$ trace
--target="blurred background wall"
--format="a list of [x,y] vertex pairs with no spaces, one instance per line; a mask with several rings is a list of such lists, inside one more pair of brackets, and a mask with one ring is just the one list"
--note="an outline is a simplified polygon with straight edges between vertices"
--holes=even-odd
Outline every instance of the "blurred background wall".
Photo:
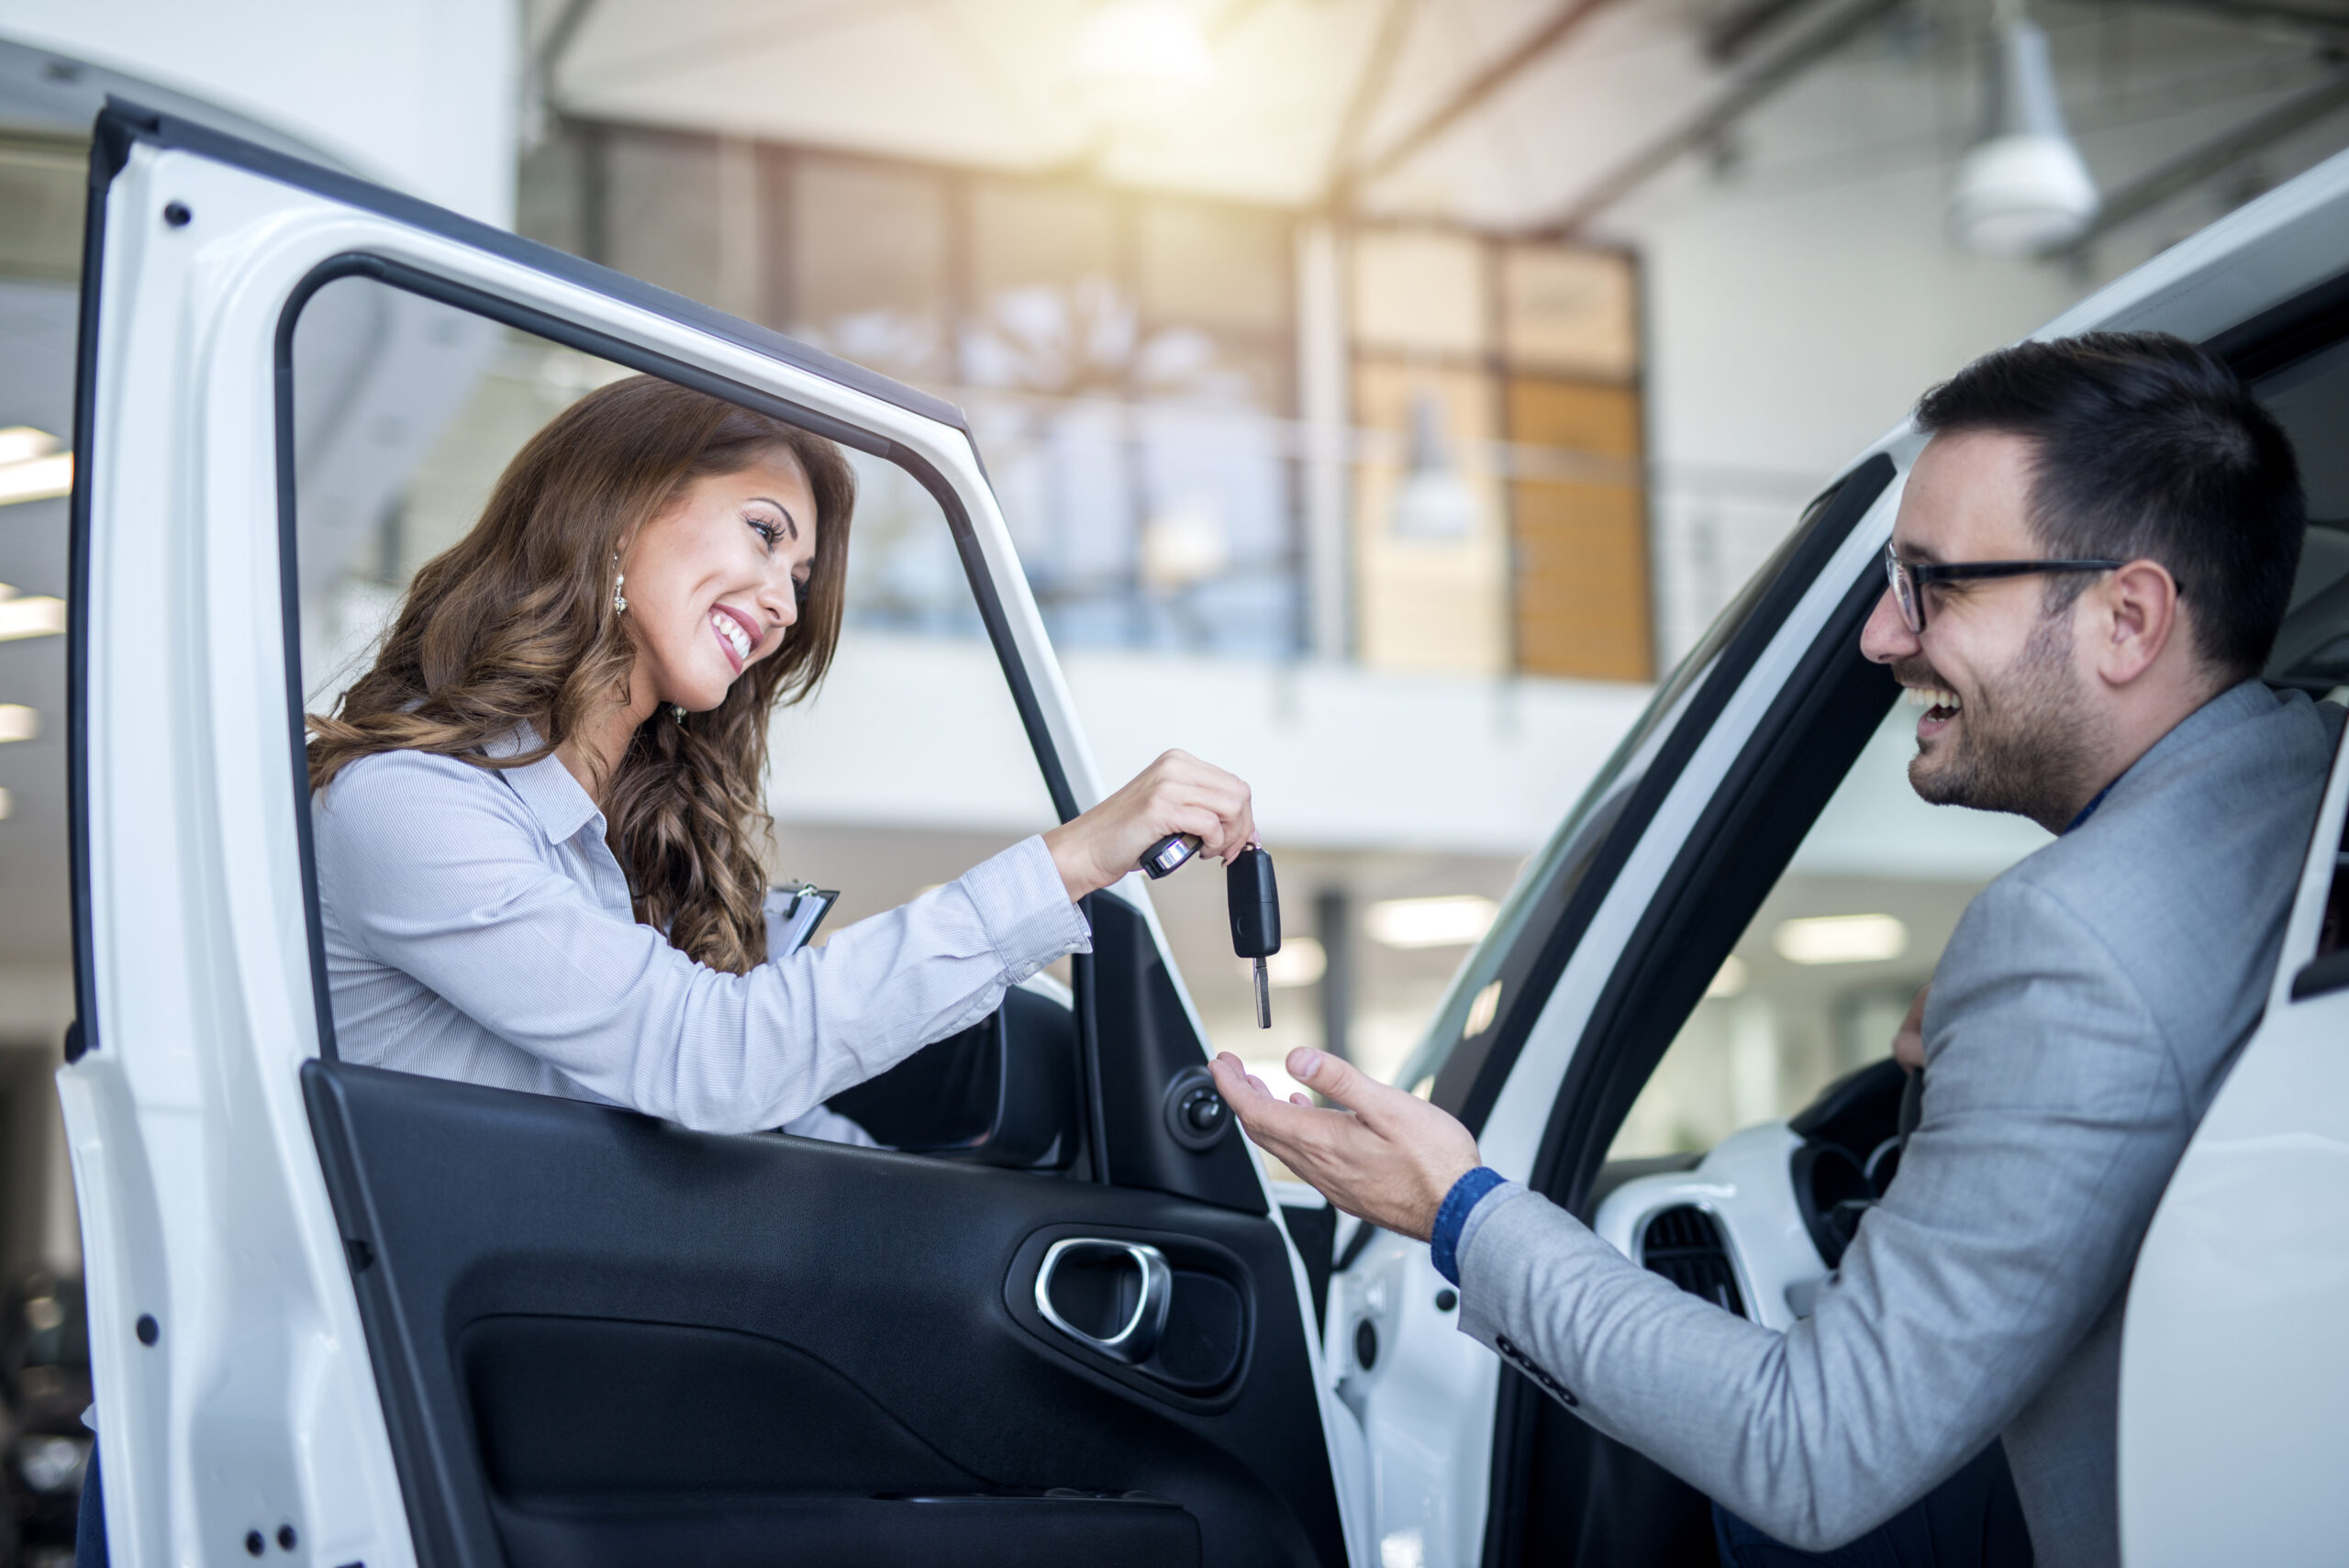
[[[2348,10],[2310,0],[2043,0],[2054,92],[2099,199],[2009,255],[1950,218],[2001,59],[1984,0],[441,0],[364,6],[0,0],[0,1267],[73,1267],[76,1242],[47,1080],[69,1012],[61,730],[64,504],[86,124],[107,90],[185,109],[704,300],[943,395],[967,408],[1106,774],[1119,779],[1177,744],[1248,775],[1282,873],[1289,930],[1272,1035],[1258,1037],[1222,929],[1219,877],[1193,872],[1157,890],[1162,913],[1215,1042],[1268,1062],[1286,1045],[1325,1041],[1391,1073],[1500,896],[1670,669],[1843,462],[1940,378],[2349,139]],[[874,487],[858,521],[859,608],[821,724],[777,754],[780,870],[843,888],[842,919],[900,901],[1031,824],[1022,759],[979,746],[947,769],[888,771],[907,691],[942,712],[981,712],[1000,690],[942,536]],[[1763,929],[1692,1025],[1716,1064],[1642,1112],[1640,1137],[1667,1146],[1777,1112],[1878,1042],[1970,891],[2026,844],[1857,800],[1809,846],[1768,921],[1879,915],[1901,933],[1822,953]],[[380,507],[339,592],[378,613],[415,565],[457,535],[519,437],[593,382],[578,362],[509,345],[493,353],[467,411]]]

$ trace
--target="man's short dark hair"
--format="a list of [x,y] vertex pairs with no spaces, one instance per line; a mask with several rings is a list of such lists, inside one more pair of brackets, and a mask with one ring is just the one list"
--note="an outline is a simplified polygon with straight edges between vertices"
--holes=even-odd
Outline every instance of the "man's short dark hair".
[[[2036,448],[2031,524],[2041,547],[2054,558],[2150,559],[2176,578],[2199,653],[2205,663],[2238,679],[2264,669],[2286,612],[2305,533],[2305,502],[2295,455],[2284,431],[2222,361],[2188,341],[2164,333],[2096,333],[2055,340],[2026,342],[1989,353],[1923,395],[1915,420],[1928,434],[1991,430],[2027,438]],[[2076,576],[2049,580],[2050,608],[2072,603],[2089,580]]]

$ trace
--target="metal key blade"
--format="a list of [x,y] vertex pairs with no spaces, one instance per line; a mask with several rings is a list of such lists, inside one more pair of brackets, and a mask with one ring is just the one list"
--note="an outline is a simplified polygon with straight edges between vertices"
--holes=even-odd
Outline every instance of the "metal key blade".
[[1253,960],[1253,980],[1258,1025],[1261,1029],[1269,1029],[1271,1026],[1268,977],[1265,960],[1261,956]]

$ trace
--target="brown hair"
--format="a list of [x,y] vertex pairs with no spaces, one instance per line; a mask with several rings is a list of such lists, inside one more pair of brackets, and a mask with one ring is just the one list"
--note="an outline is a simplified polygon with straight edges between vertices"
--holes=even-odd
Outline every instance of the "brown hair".
[[[763,849],[773,830],[762,796],[768,722],[774,706],[804,698],[822,678],[836,650],[845,589],[847,533],[856,489],[853,472],[833,443],[795,426],[651,376],[637,375],[596,390],[567,409],[529,439],[501,476],[475,528],[417,572],[372,668],[344,693],[332,717],[310,714],[309,784],[318,793],[351,762],[380,751],[412,750],[451,756],[484,769],[518,768],[544,759],[629,679],[637,649],[614,603],[613,557],[622,539],[669,505],[688,484],[788,450],[807,476],[818,507],[817,546],[800,617],[780,649],[739,677],[717,708],[675,720],[665,706],[640,727],[600,791],[611,848],[628,877],[636,917],[665,931],[672,945],[712,968],[741,973],[765,958]],[[538,733],[538,749],[492,759],[484,747],[526,722]]]

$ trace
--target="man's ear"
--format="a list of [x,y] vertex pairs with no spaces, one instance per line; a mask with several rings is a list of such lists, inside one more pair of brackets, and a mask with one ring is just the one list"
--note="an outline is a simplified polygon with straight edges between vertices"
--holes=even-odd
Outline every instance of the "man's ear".
[[2099,674],[2112,686],[2129,686],[2155,664],[2174,639],[2180,635],[2178,591],[2174,577],[2157,562],[2139,558],[2118,568],[2086,595],[2093,607],[2089,633],[2093,644],[2089,651]]

